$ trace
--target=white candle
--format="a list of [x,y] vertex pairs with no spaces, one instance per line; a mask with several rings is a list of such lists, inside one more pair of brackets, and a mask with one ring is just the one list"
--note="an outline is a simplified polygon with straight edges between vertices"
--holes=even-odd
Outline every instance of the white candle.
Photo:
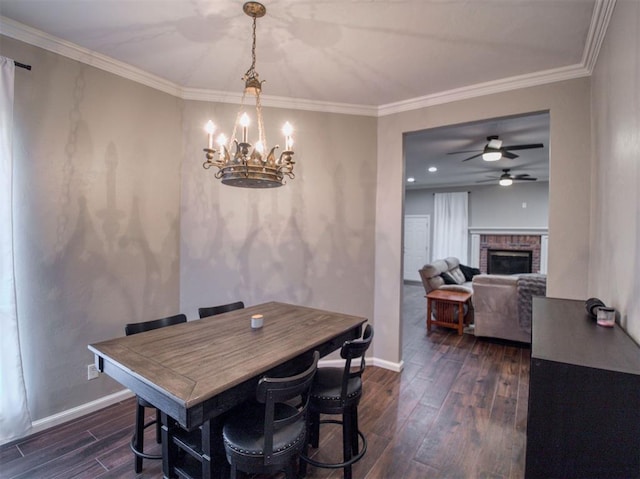
[[222,152],[224,147],[226,146],[227,140],[226,136],[224,134],[220,134],[217,139],[217,142],[220,148],[221,153]]
[[263,315],[261,314],[256,314],[251,317],[251,328],[254,329],[258,329],[263,327]]
[[213,134],[215,131],[215,126],[211,120],[210,120],[206,123],[205,128],[206,133],[207,131],[208,137],[208,149],[212,149],[213,145]]
[[285,151],[289,151],[291,150],[293,141],[291,136],[293,131],[292,125],[288,122],[286,122],[283,127],[282,131],[285,136]]
[[242,126],[243,130],[243,140],[242,138],[243,143],[247,143],[248,133],[248,125],[250,124],[250,120],[247,114],[245,113],[244,112],[240,119],[240,125]]

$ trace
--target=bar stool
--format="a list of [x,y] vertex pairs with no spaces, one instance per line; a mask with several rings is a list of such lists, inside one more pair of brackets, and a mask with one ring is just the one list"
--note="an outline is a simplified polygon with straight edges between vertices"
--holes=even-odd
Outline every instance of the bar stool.
[[[130,443],[130,447],[135,456],[135,472],[139,474],[142,470],[143,459],[151,459],[155,460],[162,459],[162,455],[154,455],[148,454],[143,451],[144,445],[144,429],[156,424],[156,439],[157,443],[161,443],[161,428],[160,411],[156,409],[156,419],[146,423],[144,422],[145,408],[155,408],[152,404],[140,397],[136,396],[137,402],[135,432]],[[145,322],[135,323],[130,323],[125,325],[125,332],[127,336],[186,322],[188,318],[183,314],[179,314],[173,316]]]
[[296,461],[306,442],[306,414],[309,401],[309,392],[317,367],[319,353],[315,350],[311,365],[304,371],[294,376],[283,378],[264,377],[258,383],[255,402],[243,405],[229,415],[223,427],[223,438],[226,455],[231,468],[231,479],[236,479],[239,471],[251,474],[271,474],[285,470],[286,479],[295,479]]
[[[367,325],[362,338],[344,343],[341,349],[341,357],[346,360],[344,368],[318,368],[310,394],[308,421],[309,438],[300,459],[300,476],[305,477],[307,463],[315,467],[335,469],[344,468],[344,479],[350,479],[352,475],[352,465],[363,457],[367,448],[366,438],[358,428],[358,415],[357,408],[362,395],[362,377],[365,367],[365,360],[364,355],[371,343],[373,336],[373,329],[371,325]],[[308,444],[317,449],[319,445],[319,426],[326,423],[341,424],[343,436],[343,449],[344,461],[339,463],[323,463],[310,458],[308,454]],[[334,415],[342,414],[342,421],[328,419],[320,420],[320,414]],[[360,358],[359,365],[352,370],[352,360]],[[359,447],[359,439],[362,439],[362,448]]]

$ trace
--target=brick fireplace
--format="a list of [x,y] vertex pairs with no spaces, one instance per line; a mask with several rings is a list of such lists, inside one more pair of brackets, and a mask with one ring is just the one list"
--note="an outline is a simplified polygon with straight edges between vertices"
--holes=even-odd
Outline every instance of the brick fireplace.
[[489,250],[509,252],[530,252],[531,258],[531,272],[538,273],[546,273],[548,234],[546,230],[524,230],[520,231],[504,228],[494,228],[490,229],[470,229],[471,237],[471,264],[480,269],[482,273],[488,273],[488,264]]
[[540,271],[540,263],[541,241],[540,236],[518,235],[481,235],[480,242],[480,269],[483,273],[492,272],[489,267],[488,254],[489,251],[517,252],[531,252],[531,271]]

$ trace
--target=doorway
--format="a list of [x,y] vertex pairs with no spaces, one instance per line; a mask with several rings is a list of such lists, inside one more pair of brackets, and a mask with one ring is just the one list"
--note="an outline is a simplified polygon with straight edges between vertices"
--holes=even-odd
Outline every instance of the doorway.
[[404,270],[404,281],[409,281],[420,282],[419,270],[430,261],[431,254],[430,249],[430,240],[431,234],[430,215],[405,215],[404,220],[404,243],[403,248]]
[[[487,231],[500,230],[517,231],[534,227],[539,229],[548,227],[550,111],[541,111],[450,125],[403,133],[404,179],[405,188],[403,202],[404,234],[402,255],[404,260],[402,277],[404,282],[416,280],[420,281],[418,270],[422,265],[432,261],[431,252],[417,269],[414,265],[421,261],[410,257],[409,244],[412,238],[407,222],[411,216],[433,216],[435,193],[465,191],[470,194],[469,213],[469,227]],[[493,145],[494,149],[505,148],[500,159],[491,161],[484,158],[483,153],[494,136],[500,140],[500,146]],[[507,174],[512,180],[511,185],[504,185],[499,182]],[[430,247],[432,242],[432,224],[429,231]],[[414,294],[425,294],[419,290]],[[400,324],[402,338],[402,319]],[[406,312],[401,311],[402,318]]]

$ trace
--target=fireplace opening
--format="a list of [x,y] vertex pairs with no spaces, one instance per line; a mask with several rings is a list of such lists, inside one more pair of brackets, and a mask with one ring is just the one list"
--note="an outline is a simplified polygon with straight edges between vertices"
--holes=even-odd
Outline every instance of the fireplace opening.
[[487,274],[505,274],[532,273],[532,251],[512,250],[496,250],[488,249]]

